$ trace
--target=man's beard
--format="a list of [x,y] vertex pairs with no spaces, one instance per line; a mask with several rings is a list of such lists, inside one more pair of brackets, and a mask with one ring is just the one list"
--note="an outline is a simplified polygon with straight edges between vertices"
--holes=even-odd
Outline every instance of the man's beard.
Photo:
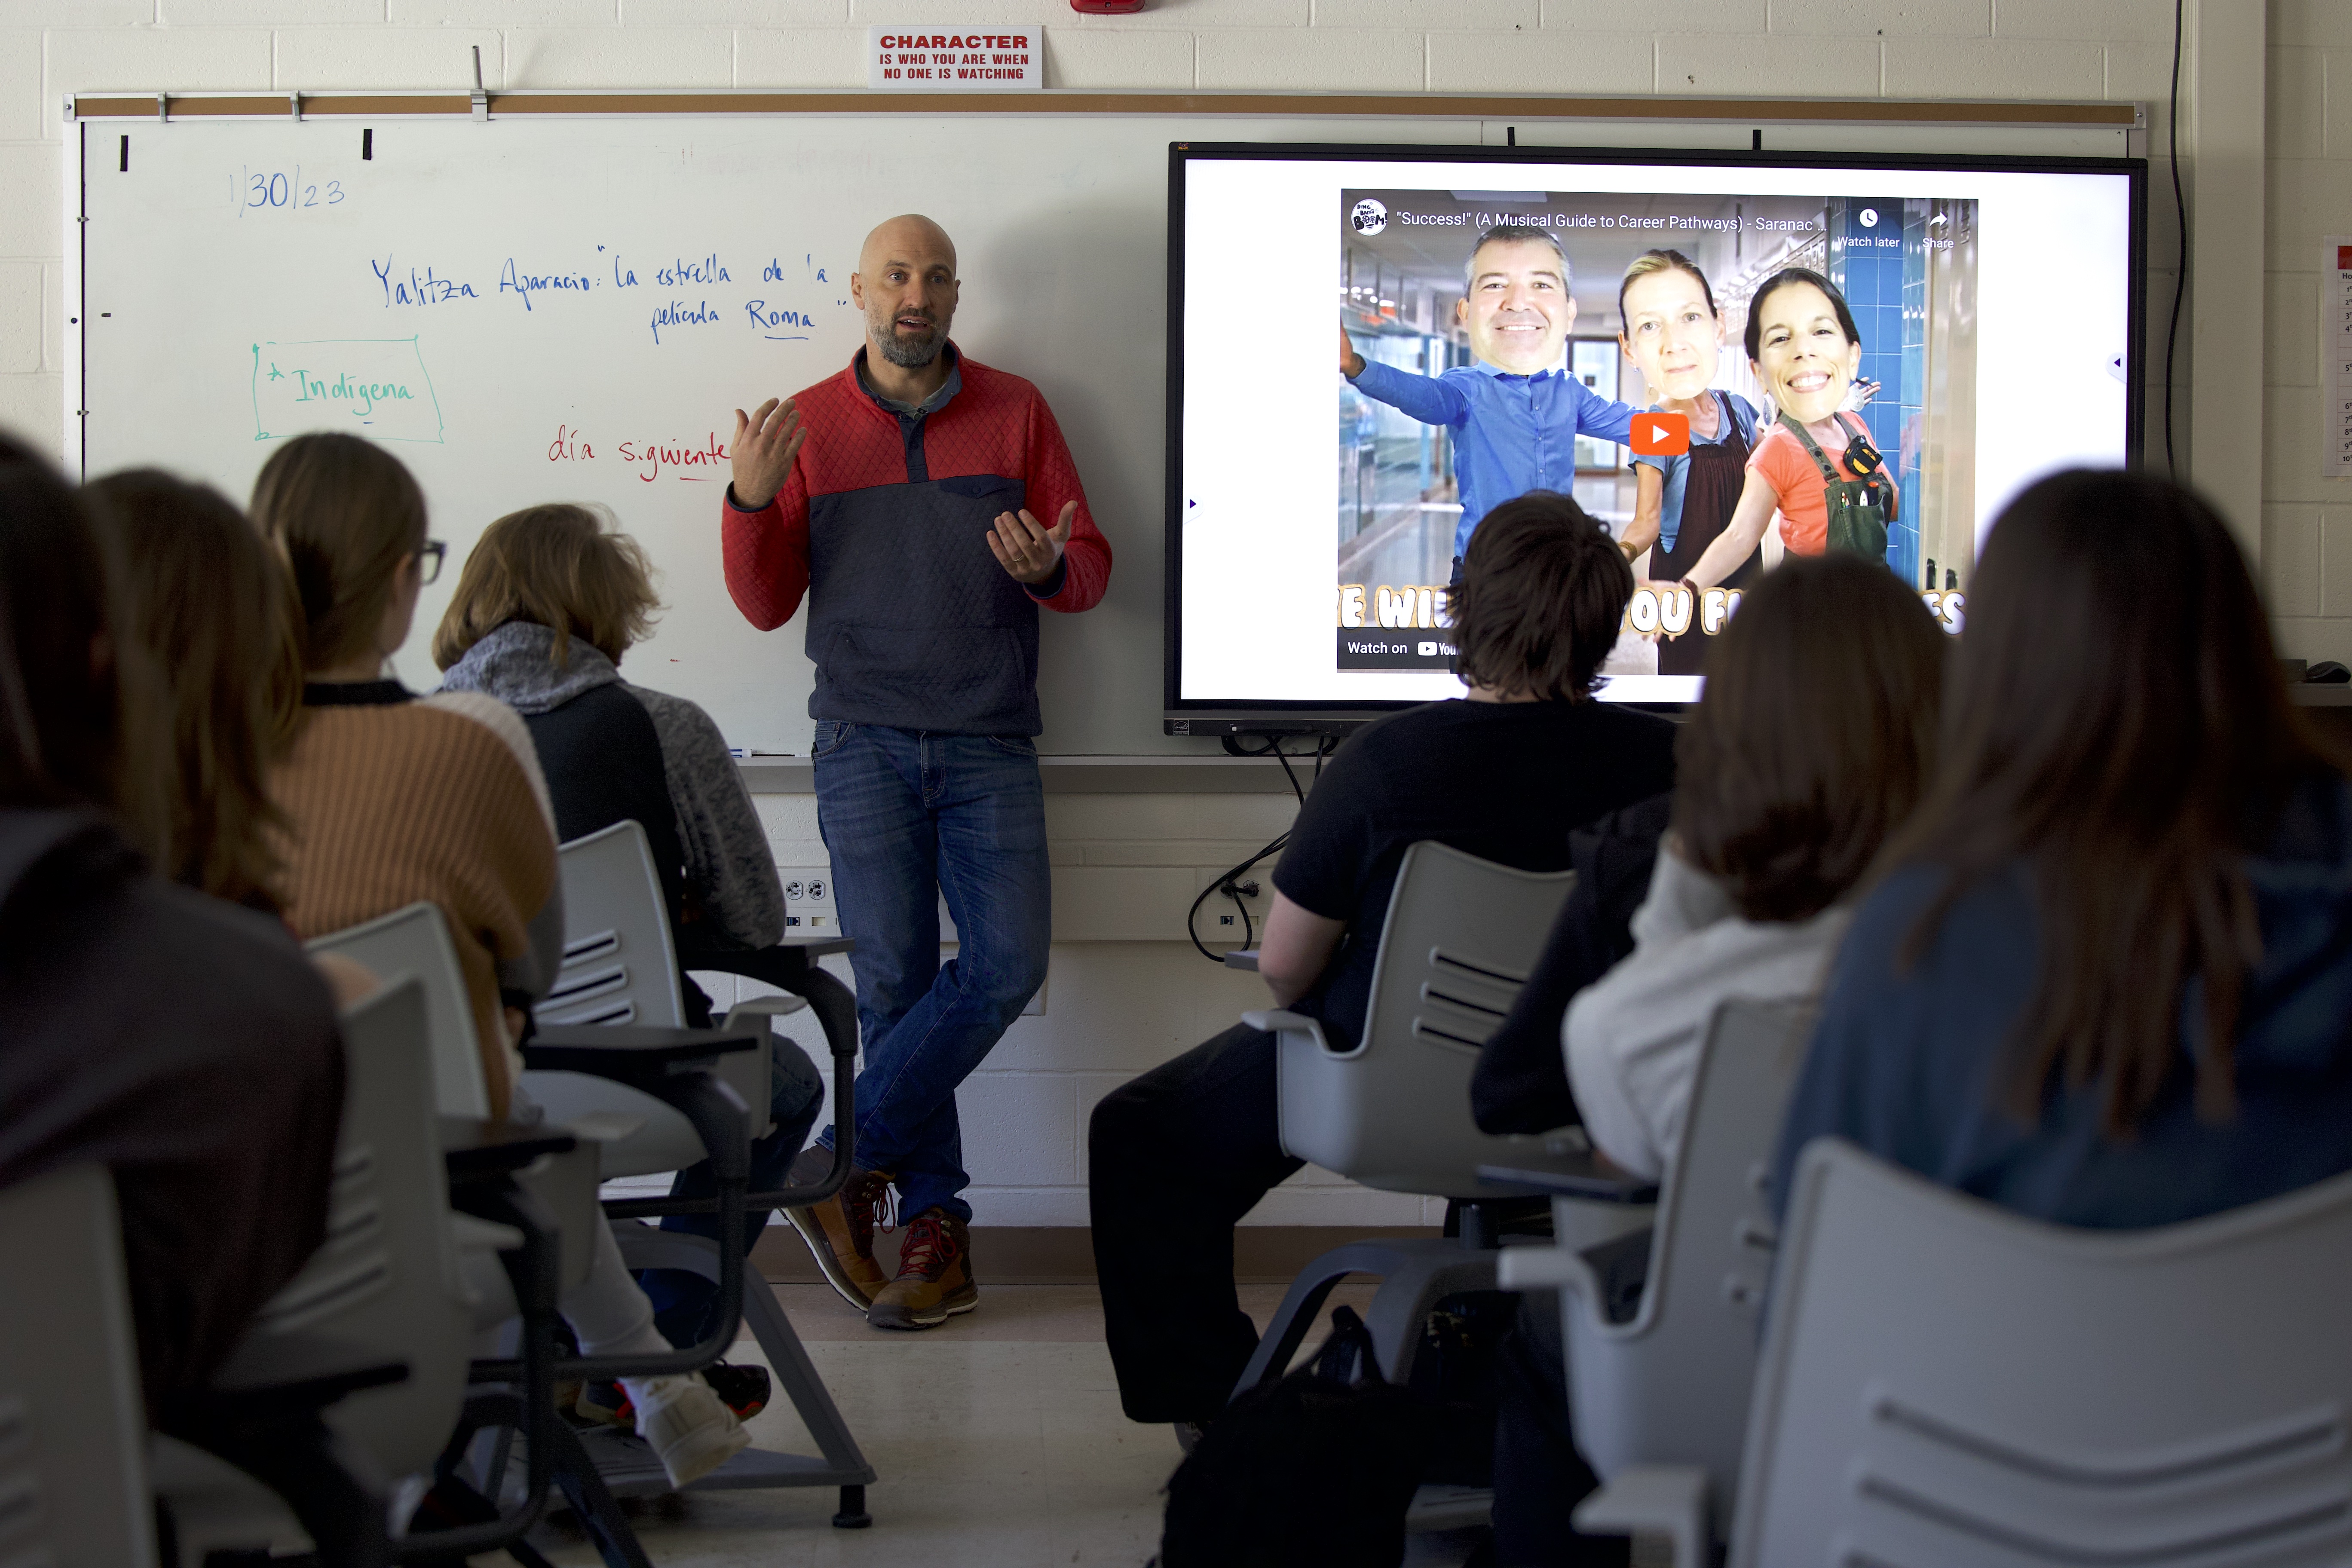
[[872,334],[884,357],[899,368],[917,369],[926,367],[937,359],[946,341],[945,323],[932,322],[929,335],[919,341],[902,335],[897,329],[896,313],[877,325],[877,331]]

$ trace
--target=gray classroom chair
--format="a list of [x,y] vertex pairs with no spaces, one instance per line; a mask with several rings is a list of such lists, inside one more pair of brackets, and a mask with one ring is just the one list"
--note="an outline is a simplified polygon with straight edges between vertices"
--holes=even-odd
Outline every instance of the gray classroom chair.
[[[308,952],[338,952],[381,977],[414,975],[423,986],[434,1092],[440,1115],[488,1120],[488,1098],[474,1020],[458,960],[443,915],[436,904],[420,901],[362,924],[306,942]],[[541,1199],[562,1226],[560,1282],[565,1289],[584,1279],[591,1257],[586,1226],[600,1223],[593,1205],[594,1145],[642,1133],[646,1122],[657,1121],[664,1137],[698,1148],[691,1125],[680,1112],[649,1096],[625,1089],[635,1113],[584,1111],[572,1118],[548,1116],[588,1145],[580,1154],[556,1157],[518,1177],[519,1183]],[[502,1267],[478,1249],[468,1249],[465,1259],[468,1288],[477,1295],[477,1328],[495,1327],[511,1316],[513,1296]],[[577,1189],[583,1173],[591,1184],[584,1204]],[[454,1221],[462,1236],[475,1234],[461,1215]]]
[[[1575,873],[1532,873],[1496,865],[1431,840],[1410,845],[1400,866],[1378,951],[1362,1040],[1350,1050],[1333,1050],[1318,1020],[1287,1011],[1247,1012],[1244,1024],[1276,1034],[1279,1132],[1285,1152],[1371,1187],[1459,1201],[1461,1240],[1376,1239],[1349,1243],[1315,1260],[1291,1287],[1237,1387],[1245,1390],[1286,1368],[1334,1284],[1350,1272],[1378,1273],[1383,1280],[1366,1316],[1384,1375],[1396,1384],[1409,1380],[1430,1308],[1445,1296],[1496,1288],[1496,1237],[1481,1205],[1533,1192],[1482,1181],[1477,1167],[1540,1151],[1542,1140],[1484,1134],[1472,1119],[1469,1082],[1482,1046],[1508,1012],[1538,954]],[[1622,1204],[1581,1205],[1565,1240],[1589,1246],[1646,1223],[1648,1208]]]
[[[675,1027],[684,1025],[683,998],[662,889],[643,828],[625,820],[561,847],[567,938],[562,977],[536,1014],[544,1024],[634,1024]],[[827,1485],[861,1489],[875,1475],[765,1279],[745,1269],[743,1312],[780,1390],[788,1396],[822,1451],[822,1458],[750,1449],[695,1484],[696,1490]],[[582,1073],[530,1070],[521,1081],[552,1122],[578,1124],[614,1115],[641,1120],[642,1129],[601,1143],[602,1173],[608,1181],[676,1172],[706,1157],[699,1137],[678,1111],[632,1088]],[[717,1279],[717,1247],[709,1239],[616,1218],[612,1227],[624,1258],[633,1269],[677,1268]],[[623,1496],[667,1490],[659,1463],[636,1441],[596,1432],[585,1443],[611,1490]],[[717,1074],[745,1101],[754,1139],[772,1128],[769,1053],[758,1049],[724,1056]],[[755,1020],[763,1039],[771,1033],[765,1020],[806,1007],[799,995],[778,995],[741,1002],[726,1015],[727,1031]],[[856,1521],[863,1511],[845,1503],[837,1522]]]
[[1579,1450],[1604,1481],[1640,1463],[1675,1462],[1704,1469],[1716,1507],[1710,1533],[1721,1540],[1739,1471],[1764,1299],[1770,1278],[1775,1234],[1766,1199],[1767,1176],[1790,1091],[1810,1040],[1814,1011],[1809,1005],[1733,1000],[1717,1007],[1700,1049],[1683,1141],[1656,1205],[1647,1274],[1638,1308],[1630,1321],[1611,1321],[1603,1282],[1589,1261],[1569,1247],[1515,1246],[1501,1254],[1497,1281],[1504,1289],[1558,1289],[1573,1427]]
[[[626,819],[560,847],[566,935],[561,971],[547,998],[533,1009],[538,1022],[548,1026],[607,1025],[686,1026],[684,991],[660,882],[643,826]],[[524,1081],[555,1121],[572,1121],[601,1110],[638,1116],[643,1129],[604,1146],[606,1176],[620,1179],[670,1172],[698,1163],[704,1155],[687,1119],[663,1103],[627,1087],[579,1074],[531,1074]],[[717,1073],[746,1102],[754,1140],[771,1131],[771,1063],[765,1051],[722,1056]],[[726,1027],[801,1011],[807,1004],[796,995],[777,995],[740,1002],[725,1017]]]
[[[217,1380],[224,1386],[248,1386],[315,1375],[321,1344],[335,1348],[341,1364],[404,1363],[403,1382],[351,1394],[325,1414],[328,1424],[390,1479],[429,1472],[458,1422],[467,1384],[477,1300],[466,1285],[459,1252],[519,1247],[521,1235],[450,1214],[436,1119],[436,1084],[427,1051],[427,991],[419,977],[402,974],[343,1014],[347,1089],[335,1158],[327,1239],[297,1277],[266,1303]],[[219,1458],[168,1438],[157,1438],[153,1453],[154,1491],[170,1510],[184,1560],[199,1563],[209,1549],[295,1548],[306,1538],[278,1498]]]
[[[1801,1155],[1754,1399],[1733,1529],[1731,1564],[1929,1563],[1963,1568],[2125,1563],[2211,1568],[2342,1563],[2352,1552],[2352,1338],[2345,1332],[2345,1302],[2352,1298],[2352,1174],[2208,1219],[2137,1232],[2070,1229],[2023,1218],[1891,1167],[1839,1141],[1820,1140]],[[1658,1531],[1675,1539],[1679,1564],[1703,1563],[1706,1479],[1699,1469],[1645,1466],[1623,1473],[1578,1510],[1583,1529]]]
[[28,1268],[0,1291],[0,1563],[57,1568],[153,1568],[157,1556],[144,1455],[146,1426],[112,1183],[105,1167],[92,1165],[59,1172],[0,1191],[0,1255],[19,1267],[38,1258],[37,1281]]
[[477,1044],[477,1033],[462,980],[454,989],[433,982],[441,973],[463,976],[454,945],[441,911],[431,902],[417,902],[353,927],[314,939],[304,945],[309,952],[333,952],[351,959],[380,977],[410,973],[426,978],[425,1001],[437,1105],[441,1114],[483,1119],[489,1117],[488,1099]]

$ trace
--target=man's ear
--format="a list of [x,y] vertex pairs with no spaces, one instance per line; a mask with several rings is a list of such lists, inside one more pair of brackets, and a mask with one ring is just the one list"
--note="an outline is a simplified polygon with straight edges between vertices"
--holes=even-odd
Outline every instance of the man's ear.
[[1456,325],[1465,327],[1468,320],[1468,304],[1466,296],[1456,300],[1454,313]]
[[1565,300],[1565,322],[1567,327],[1572,329],[1578,314],[1576,303],[1572,295],[1566,295]]
[[854,271],[850,276],[851,302],[862,310],[864,307],[862,276]]

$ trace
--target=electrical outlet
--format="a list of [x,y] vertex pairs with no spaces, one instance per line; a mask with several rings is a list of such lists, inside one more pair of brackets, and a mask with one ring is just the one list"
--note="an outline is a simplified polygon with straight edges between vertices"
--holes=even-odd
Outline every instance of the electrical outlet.
[[833,899],[834,889],[829,868],[780,867],[779,871],[785,897],[785,927],[787,935],[835,934],[839,929],[838,912]]

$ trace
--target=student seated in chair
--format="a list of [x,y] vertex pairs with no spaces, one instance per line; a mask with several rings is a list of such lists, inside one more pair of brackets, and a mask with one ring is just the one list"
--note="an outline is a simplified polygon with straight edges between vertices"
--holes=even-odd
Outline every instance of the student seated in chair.
[[[175,1397],[201,1390],[243,1336],[257,1308],[294,1276],[322,1240],[345,1073],[330,990],[276,918],[152,875],[134,842],[148,842],[162,863],[182,868],[185,829],[143,785],[171,770],[167,760],[144,754],[148,716],[131,706],[150,688],[121,608],[119,565],[86,509],[49,464],[0,436],[0,1187],[81,1163],[105,1163],[114,1175],[135,1339],[150,1418],[169,1426]],[[38,1289],[38,1260],[9,1259],[10,1289]]]
[[[1760,580],[1707,652],[1706,697],[1678,734],[1670,825],[1632,927],[1632,953],[1569,1002],[1552,1049],[1564,1050],[1576,1115],[1601,1155],[1648,1181],[1661,1181],[1679,1152],[1703,1040],[1715,1009],[1727,999],[1790,1000],[1812,996],[1853,914],[1849,896],[1921,796],[1933,764],[1946,637],[1919,598],[1878,563],[1849,554],[1790,560]],[[1558,1304],[1549,1294],[1527,1297],[1502,1353],[1496,1454],[1495,1563],[1501,1568],[1623,1562],[1624,1543],[1579,1536],[1570,1516],[1592,1482],[1570,1434]],[[1607,1249],[1615,1266],[1601,1270],[1613,1296],[1637,1297],[1648,1251],[1646,1232]]]
[[[383,668],[406,639],[438,545],[426,538],[423,493],[398,459],[358,437],[318,433],[288,440],[260,470],[252,517],[288,564],[302,613],[299,632],[307,674],[301,720],[271,790],[286,818],[286,919],[306,939],[347,928],[423,900],[445,912],[468,987],[493,1114],[528,1121],[539,1113],[520,1089],[517,1048],[530,1005],[553,980],[562,949],[554,821],[530,735],[510,708],[474,692],[415,699]],[[639,1433],[656,1449],[674,1487],[698,1479],[749,1444],[735,1416],[699,1374],[623,1380]],[[597,1251],[589,1278],[561,1299],[583,1354],[666,1353],[673,1347],[653,1326],[653,1307],[627,1272],[606,1227],[595,1226]]]
[[1995,521],[1969,595],[1969,627],[1955,651],[1938,774],[1839,952],[1775,1162],[1774,1202],[1785,1208],[1797,1154],[1815,1136],[1836,1135],[1932,1180],[2031,1216],[2070,1226],[2129,1228],[2167,1225],[2253,1203],[2352,1169],[2352,794],[2340,762],[2306,730],[2282,683],[2263,606],[2231,532],[2198,496],[2153,476],[2075,470],[2030,487]]
[[[722,732],[698,704],[624,682],[616,667],[659,607],[643,550],[592,509],[558,502],[528,508],[493,521],[468,556],[433,642],[434,659],[444,668],[442,690],[482,692],[516,709],[530,730],[553,804],[559,837],[569,843],[625,819],[639,822],[651,846],[683,967],[699,952],[770,948],[783,933],[784,900],[772,850]],[[772,1042],[772,1133],[752,1146],[751,1191],[781,1188],[823,1105],[823,1082],[803,1048],[781,1036]],[[657,1308],[656,1324],[677,1345],[698,1343],[715,1308],[715,1287],[700,1276],[679,1270],[647,1270],[638,1278]],[[706,1197],[713,1193],[707,1164],[678,1174],[672,1195]],[[691,1025],[709,1026],[709,1000],[688,977],[683,982]],[[667,1216],[664,1228],[716,1236],[714,1216]],[[766,1211],[746,1217],[747,1254],[769,1219]],[[764,1380],[764,1369],[745,1366],[724,1374]]]
[[[1592,700],[1598,668],[1615,640],[1633,587],[1630,569],[1601,527],[1566,496],[1539,491],[1499,504],[1480,524],[1448,602],[1467,698],[1425,704],[1366,725],[1339,750],[1300,813],[1274,879],[1260,967],[1277,1004],[1319,1017],[1335,1049],[1360,1039],[1387,905],[1405,848],[1427,838],[1510,867],[1550,872],[1566,867],[1569,828],[1671,785],[1674,727],[1663,719]],[[1256,1331],[1238,1305],[1232,1274],[1234,1225],[1302,1163],[1283,1152],[1277,1126],[1275,1036],[1238,1026],[1117,1089],[1096,1108],[1090,1131],[1092,1225],[1110,1350],[1126,1413],[1135,1421],[1203,1424],[1222,1411],[1255,1346]]]

